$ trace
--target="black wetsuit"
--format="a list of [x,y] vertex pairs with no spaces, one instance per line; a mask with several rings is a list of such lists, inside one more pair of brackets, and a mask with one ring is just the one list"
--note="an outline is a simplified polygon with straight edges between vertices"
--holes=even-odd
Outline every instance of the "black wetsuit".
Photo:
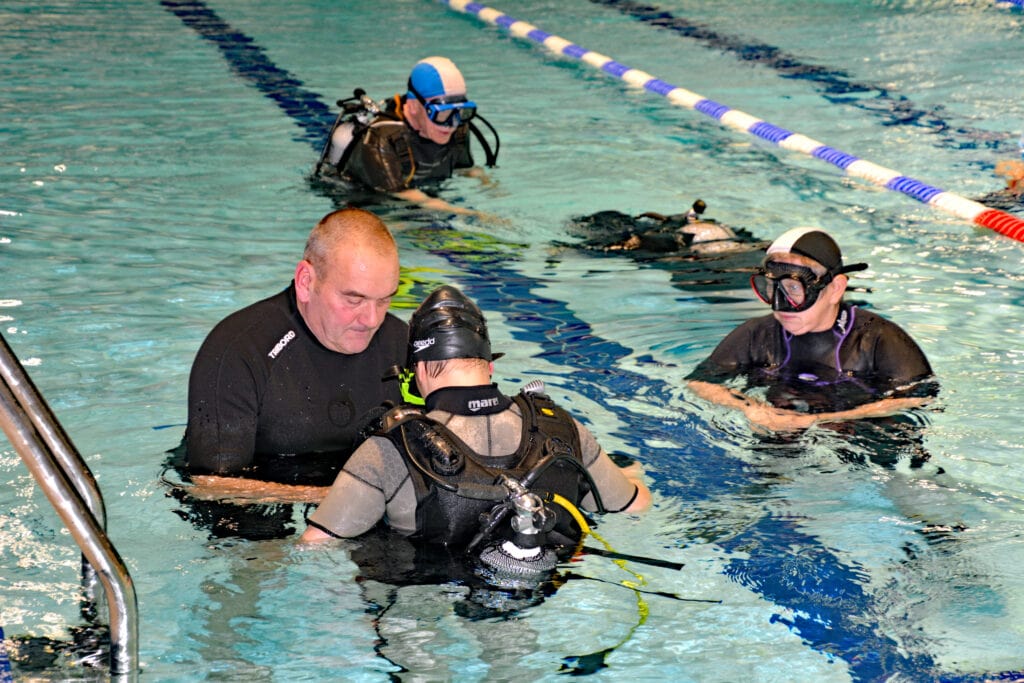
[[[721,384],[741,381],[743,393],[764,392],[764,399],[776,407],[810,413],[843,411],[888,397],[932,397],[940,390],[927,358],[908,334],[894,323],[864,309],[844,304],[832,330],[795,336],[786,332],[772,315],[751,319],[734,330],[687,378]],[[923,444],[923,418],[910,414],[897,414],[892,416],[831,423],[822,426],[844,435],[832,444],[837,460],[859,466],[868,461],[890,469],[903,459],[917,469],[931,458]],[[790,456],[789,445],[802,439],[799,432],[759,434],[759,447],[783,457]]]
[[365,352],[351,355],[330,351],[315,338],[297,310],[294,283],[284,291],[228,316],[212,330],[196,356],[190,377],[188,425],[186,434],[188,470],[192,473],[210,473],[294,484],[330,485],[355,446],[366,414],[386,401],[401,401],[398,382],[381,379],[390,368],[405,362],[407,325],[389,313]]
[[687,378],[721,384],[741,376],[746,378],[747,387],[769,387],[767,398],[775,406],[815,413],[844,410],[888,396],[933,395],[938,388],[934,382],[918,382],[931,376],[932,370],[924,354],[910,336],[896,324],[867,310],[844,303],[833,329],[796,336],[787,333],[771,314],[749,320],[731,332]]
[[447,144],[441,145],[422,137],[397,114],[401,107],[402,99],[396,106],[392,106],[352,141],[352,149],[343,156],[344,168],[337,169],[342,175],[371,189],[384,192],[397,192],[420,186],[425,183],[449,179],[456,169],[473,167],[474,163],[470,148],[468,123],[461,124]]

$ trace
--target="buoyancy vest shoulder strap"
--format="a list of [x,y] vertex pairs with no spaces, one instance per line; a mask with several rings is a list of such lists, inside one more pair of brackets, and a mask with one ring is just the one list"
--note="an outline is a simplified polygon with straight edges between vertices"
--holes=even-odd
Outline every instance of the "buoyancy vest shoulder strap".
[[[519,446],[514,453],[503,457],[482,456],[474,451],[447,427],[408,405],[394,409],[385,416],[378,434],[389,439],[406,463],[417,500],[417,534],[432,542],[464,544],[478,528],[480,515],[507,497],[507,490],[501,482],[504,473],[530,487],[535,483],[543,489],[557,492],[574,502],[589,488],[581,488],[582,458],[579,436],[571,417],[546,396],[537,395],[521,396],[513,398],[522,414],[523,428]],[[570,457],[575,464],[560,462]]]
[[527,449],[557,448],[581,463],[583,458],[581,441],[573,418],[544,393],[518,393],[513,400],[519,407],[523,416],[523,432],[520,448],[520,453],[525,453]]
[[383,416],[378,434],[389,439],[410,465],[424,477],[454,492],[455,488],[438,481],[434,475],[442,477],[454,477],[462,471],[468,458],[477,467],[496,477],[499,470],[517,469],[525,462],[533,463],[546,455],[567,456],[583,466],[582,444],[573,418],[546,395],[538,393],[519,393],[513,399],[522,416],[522,431],[519,445],[514,454],[505,458],[488,457],[487,462],[446,426],[424,414],[420,408],[408,405],[398,406]]

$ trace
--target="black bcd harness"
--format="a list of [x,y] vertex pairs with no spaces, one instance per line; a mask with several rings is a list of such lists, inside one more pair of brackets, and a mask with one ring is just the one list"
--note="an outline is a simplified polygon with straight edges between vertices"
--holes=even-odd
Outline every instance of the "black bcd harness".
[[[589,492],[593,492],[601,511],[600,499],[583,463],[579,435],[572,418],[543,393],[520,393],[512,399],[523,415],[522,435],[516,452],[503,456],[480,456],[448,428],[412,406],[399,406],[385,415],[378,435],[389,439],[406,461],[417,500],[417,536],[427,542],[472,549],[485,541],[493,539],[511,539],[521,546],[529,547],[531,540],[516,533],[505,521],[511,511],[509,480],[521,492],[524,488],[549,503],[557,494],[575,506]],[[581,534],[571,516],[557,506],[549,506],[559,513],[542,522],[545,534],[536,536],[557,545],[574,544]]]

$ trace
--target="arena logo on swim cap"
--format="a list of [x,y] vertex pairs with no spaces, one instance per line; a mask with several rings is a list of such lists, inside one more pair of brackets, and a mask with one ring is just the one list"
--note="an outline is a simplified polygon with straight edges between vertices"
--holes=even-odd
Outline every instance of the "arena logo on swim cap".
[[436,339],[432,337],[420,340],[413,340],[412,345],[414,348],[414,353],[418,353],[432,346],[436,343]]

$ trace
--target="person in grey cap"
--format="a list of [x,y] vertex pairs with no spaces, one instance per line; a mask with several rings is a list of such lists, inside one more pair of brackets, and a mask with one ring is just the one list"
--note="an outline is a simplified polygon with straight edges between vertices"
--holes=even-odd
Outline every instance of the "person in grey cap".
[[844,302],[848,273],[867,269],[866,263],[844,265],[839,245],[826,232],[815,228],[795,228],[778,237],[768,248],[762,266],[750,281],[758,298],[773,309],[771,314],[746,321],[728,335],[688,377],[688,386],[699,398],[742,411],[751,422],[779,431],[807,428],[816,423],[888,416],[927,403],[937,392],[930,364],[914,340],[896,324],[872,312]]
[[[308,517],[303,542],[360,536],[384,520],[391,529],[429,543],[454,548],[490,547],[495,566],[539,561],[546,545],[537,539],[570,545],[572,507],[601,512],[638,512],[649,507],[651,497],[636,463],[625,469],[617,466],[585,427],[539,391],[523,391],[513,397],[505,396],[491,380],[493,361],[501,354],[492,354],[485,319],[479,308],[457,289],[446,285],[432,292],[411,316],[407,367],[414,369],[416,386],[425,398],[425,411],[406,405],[387,412],[377,432],[356,450],[315,512]],[[517,525],[507,523],[518,517]]]

